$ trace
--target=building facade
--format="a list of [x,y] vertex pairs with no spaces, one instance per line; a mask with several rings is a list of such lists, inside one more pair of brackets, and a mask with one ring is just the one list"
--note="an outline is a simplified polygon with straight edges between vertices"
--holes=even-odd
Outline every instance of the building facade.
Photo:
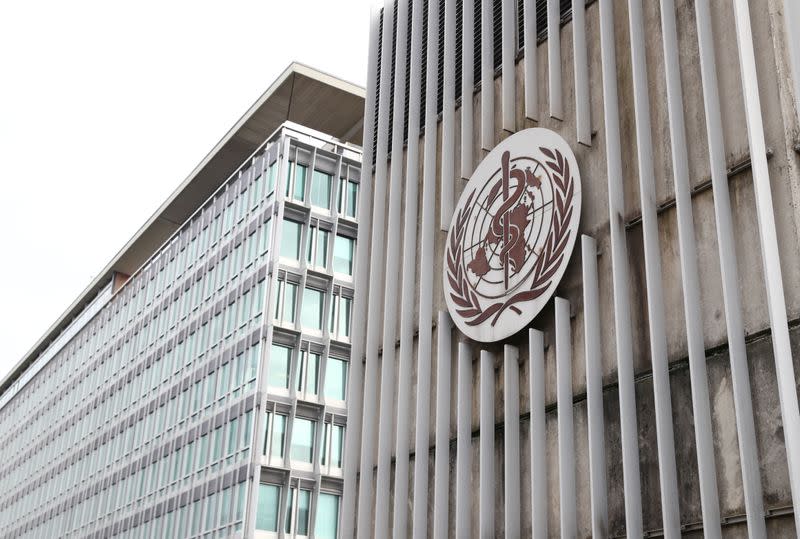
[[[4,537],[338,537],[344,442],[360,179],[360,142],[363,89],[295,63],[289,67],[115,259],[70,311],[3,381],[0,406],[1,466],[0,535]],[[172,231],[159,227],[159,218],[175,223]],[[299,107],[301,117],[289,115],[290,107]],[[136,270],[124,274],[124,264],[134,264]],[[311,127],[330,129],[338,138]]]
[[[662,1],[623,0],[404,0],[387,2],[372,13],[363,163],[373,165],[371,181],[364,181],[360,219],[362,249],[358,255],[341,529],[342,537],[678,537],[795,537],[800,519],[800,415],[797,408],[800,359],[800,123],[798,3],[788,0]],[[554,296],[532,312],[524,298],[512,306],[486,303],[482,276],[507,273],[491,282],[507,298],[515,276],[530,263],[544,280],[544,268],[563,268],[563,276],[546,275]],[[532,178],[512,165],[522,140],[565,140],[567,149],[529,143],[546,172],[532,164]],[[501,310],[508,319],[533,314],[508,336],[469,330]],[[556,242],[573,216],[580,216],[573,253]],[[549,210],[531,206],[528,194],[543,195],[544,176],[550,179]],[[548,219],[544,243],[528,239],[529,224]],[[499,228],[469,227],[469,206]],[[511,201],[510,187],[521,187],[516,204],[480,207],[477,201]],[[489,178],[498,181],[484,200],[474,186]],[[478,230],[473,246],[461,244],[460,231]],[[527,297],[550,297],[532,284]],[[512,215],[524,202],[531,211]],[[524,232],[511,236],[511,224]]]

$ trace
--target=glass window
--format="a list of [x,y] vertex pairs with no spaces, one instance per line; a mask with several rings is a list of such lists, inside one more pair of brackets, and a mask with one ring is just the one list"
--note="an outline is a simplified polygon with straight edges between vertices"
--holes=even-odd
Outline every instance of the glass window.
[[300,243],[302,226],[300,223],[284,218],[281,236],[281,245],[280,256],[294,260],[299,260],[300,252]]
[[295,418],[293,425],[291,449],[291,459],[298,461],[311,463],[313,458],[313,444],[315,428],[315,421],[299,418]]
[[270,165],[267,172],[267,193],[271,193],[274,189],[277,176],[278,161],[276,161]]
[[322,330],[322,321],[324,293],[316,289],[305,288],[304,291],[301,319],[302,326],[307,329]]
[[300,361],[296,375],[296,386],[298,391],[304,391],[317,395],[319,363],[320,355],[301,350]]
[[[326,267],[327,256],[328,252],[328,244],[330,232],[328,231],[316,228],[311,228],[311,234],[307,246],[307,261],[309,264],[321,267]],[[316,235],[316,256],[314,253],[314,243],[311,238]]]
[[287,416],[280,414],[274,414],[270,412],[267,412],[267,425],[272,422],[271,440],[268,440],[265,435],[265,444],[261,454],[267,455],[267,443],[270,442],[269,456],[283,457],[284,451],[285,433],[286,422]]
[[270,351],[269,366],[268,385],[273,387],[284,388],[289,388],[289,369],[291,358],[291,349],[283,346],[273,344]]
[[308,535],[311,491],[300,489],[298,497],[297,528],[297,535]]
[[358,193],[358,184],[354,182],[348,182],[347,187],[346,216],[353,218],[356,218],[357,201]]
[[351,313],[352,299],[345,297],[340,297],[339,316],[339,325],[338,330],[340,336],[350,337],[350,327]]
[[338,532],[339,496],[321,492],[318,497],[315,524],[315,537],[319,539],[336,539]]
[[314,170],[312,176],[310,194],[310,201],[311,205],[328,209],[330,208],[330,201],[332,176],[319,171]]
[[[342,454],[344,435],[344,427],[337,425],[333,425],[326,423],[324,429],[324,445],[321,460],[323,466],[329,465],[336,468],[342,468]],[[328,458],[328,452],[330,452],[330,461]]]
[[[259,484],[257,513],[256,518],[256,529],[260,530],[276,532],[277,526],[279,507],[280,491],[280,487],[276,485]],[[338,511],[338,503],[337,505],[337,513]]]
[[327,365],[325,375],[325,397],[340,400],[345,400],[346,395],[347,369],[347,362],[341,359],[329,357],[327,361]]
[[302,165],[298,164],[294,164],[295,174],[294,183],[293,198],[297,200],[303,201],[304,199],[305,188],[307,173],[307,166]]
[[348,275],[352,275],[353,269],[353,261],[355,240],[337,234],[334,242],[333,265],[334,272],[340,273]]

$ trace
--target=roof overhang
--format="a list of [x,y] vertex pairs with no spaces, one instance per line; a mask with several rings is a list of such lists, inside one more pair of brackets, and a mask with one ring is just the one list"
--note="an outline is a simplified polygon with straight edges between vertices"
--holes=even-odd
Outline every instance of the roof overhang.
[[118,273],[132,275],[229,176],[245,160],[286,120],[317,130],[346,142],[361,145],[362,139],[365,89],[359,86],[299,63],[294,62],[281,74],[201,161],[190,174],[113,258],[82,293],[0,382],[0,396],[22,374],[49,345]]

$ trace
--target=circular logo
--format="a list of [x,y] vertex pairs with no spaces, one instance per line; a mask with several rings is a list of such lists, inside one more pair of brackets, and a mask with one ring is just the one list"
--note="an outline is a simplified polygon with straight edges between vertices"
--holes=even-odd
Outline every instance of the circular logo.
[[576,240],[581,207],[581,188],[577,162],[566,141],[553,131],[541,128],[532,128],[514,134],[494,148],[477,168],[464,190],[455,209],[448,234],[444,265],[444,290],[449,311],[456,325],[467,336],[480,342],[494,342],[512,335],[528,325],[541,310],[552,295],[565,270]]

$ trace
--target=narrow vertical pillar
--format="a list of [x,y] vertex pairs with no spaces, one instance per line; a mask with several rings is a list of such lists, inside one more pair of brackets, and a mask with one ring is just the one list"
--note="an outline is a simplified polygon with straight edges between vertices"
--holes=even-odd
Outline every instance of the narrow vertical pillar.
[[457,421],[456,490],[456,500],[455,537],[471,537],[471,515],[470,504],[473,493],[471,478],[471,428],[472,394],[472,359],[470,345],[464,342],[459,342],[458,346]]
[[[417,390],[415,444],[413,528],[413,539],[426,539],[428,514],[428,469],[431,367],[432,345],[433,272],[420,272],[419,299],[419,327],[417,363]],[[438,4],[432,1],[429,5],[427,25],[428,33],[426,56],[425,136],[424,141],[422,201],[420,241],[420,268],[433,267],[434,245],[436,181],[436,153],[437,139],[435,135],[437,119],[436,108],[436,85],[438,54]],[[435,537],[440,513],[443,508],[445,532],[447,523],[447,480],[440,486],[440,467],[438,457],[435,464],[434,533]],[[445,313],[439,313],[440,344],[438,354],[442,357],[441,332],[446,331],[447,358],[450,358],[450,340],[449,321]],[[449,434],[449,406],[450,382],[448,361],[446,387],[441,387],[442,379],[437,379],[437,400],[440,390],[446,389],[447,401],[447,411],[445,432]],[[438,433],[445,419],[440,420],[438,415],[441,408],[437,406],[436,428]],[[439,360],[437,367],[437,373],[445,366]],[[437,435],[437,458],[439,455],[439,440]],[[449,472],[445,466],[443,473]]]
[[563,119],[562,89],[561,72],[560,37],[560,0],[547,0],[548,57],[550,116],[557,119]]
[[[494,393],[495,389],[494,358],[490,352],[482,350],[480,354],[480,428],[479,511],[479,538],[490,538],[494,536],[495,471],[494,470],[494,436],[495,432],[494,411]],[[461,409],[462,369],[467,370],[463,366],[459,357],[459,433],[458,443],[459,473],[461,461]],[[458,492],[463,492],[459,487]]]
[[575,87],[577,142],[591,147],[591,123],[588,66],[588,57],[586,39],[585,0],[572,0],[573,57],[574,62],[574,83]]
[[351,340],[350,377],[347,396],[348,424],[346,431],[344,459],[344,476],[341,529],[343,539],[350,539],[354,534],[354,519],[356,512],[356,478],[360,453],[363,386],[363,366],[362,359],[364,355],[367,318],[367,305],[369,277],[370,255],[368,247],[371,228],[373,182],[370,171],[373,157],[375,106],[377,98],[377,60],[380,53],[378,37],[379,11],[374,5],[370,14],[368,74],[364,114],[363,155],[361,174],[360,195],[358,210],[359,232],[357,240],[353,320]]
[[[403,237],[402,286],[398,383],[395,459],[394,509],[392,527],[393,537],[408,538],[408,515],[405,507],[409,496],[409,467],[411,388],[414,348],[414,320],[417,303],[415,292],[418,186],[419,133],[420,129],[422,38],[422,2],[412,2],[411,31],[408,137],[406,165],[404,223]],[[425,463],[425,478],[424,489],[427,496],[427,449],[417,456]],[[426,420],[424,427],[427,432],[428,426]],[[427,327],[430,332],[430,322]]]
[[667,89],[667,98],[676,207],[683,296],[692,396],[692,405],[697,453],[698,474],[704,535],[710,538],[721,537],[721,530],[714,453],[705,351],[700,304],[700,291],[688,165],[688,158],[683,110],[683,101],[678,52],[678,42],[675,12],[673,0],[661,0],[662,37]]
[[619,118],[613,0],[599,0],[601,58],[607,173],[614,312],[614,325],[616,337],[616,353],[619,389],[620,427],[623,472],[626,534],[630,537],[641,537],[643,533],[637,421],[633,369],[628,258],[624,217],[624,193],[622,183],[622,168]]
[[455,54],[456,28],[456,0],[445,0],[444,27],[444,50],[442,132],[440,223],[441,230],[448,231],[454,206],[455,159],[454,155],[455,141]]
[[570,306],[568,301],[562,298],[556,297],[555,304],[556,354],[558,425],[560,523],[562,537],[575,537],[577,533],[575,512],[576,502],[574,438],[571,359],[572,361],[570,317]]
[[739,451],[742,471],[742,482],[749,537],[765,537],[766,533],[760,472],[757,451],[750,384],[741,311],[741,303],[738,286],[739,280],[727,175],[716,69],[709,0],[697,0],[695,4],[699,54],[711,173],[714,196],[715,215],[726,322]]
[[651,128],[642,7],[642,0],[629,0],[629,27],[631,38],[631,54],[639,181],[641,203],[646,285],[651,359],[652,365],[662,517],[665,538],[678,537],[680,532],[680,519],[671,400],[666,341],[663,287],[656,205],[655,177],[653,161]]
[[537,29],[536,0],[523,0],[523,29],[524,57],[523,61],[524,73],[524,92],[525,114],[527,119],[538,121],[539,117],[538,108],[538,82],[537,71],[538,67],[537,48]]
[[[390,504],[393,435],[395,428],[393,413],[395,404],[395,370],[399,283],[395,275],[384,279],[383,333],[382,338],[380,402],[378,424],[378,454],[375,499],[374,537],[388,536]],[[390,248],[386,249],[386,269],[400,267],[401,217],[401,208],[404,153],[404,126],[402,121],[394,121],[391,136],[390,183],[388,217],[385,241]],[[407,62],[408,1],[398,0],[394,60],[398,66],[405,66]],[[393,104],[393,117],[400,119],[405,112],[406,101],[405,97],[406,69],[395,69]]]
[[587,418],[588,430],[592,533],[593,537],[606,537],[608,533],[607,485],[604,437],[605,431],[603,409],[601,349],[600,334],[600,316],[597,265],[597,253],[595,240],[584,234],[581,238],[585,349],[587,406]]
[[504,1],[501,8],[501,51],[502,73],[501,77],[502,87],[502,126],[505,131],[512,133],[516,131],[515,118],[515,111],[516,105],[515,100],[516,92],[515,59],[517,47],[516,42],[517,27],[516,14],[516,1],[512,2]]
[[[450,461],[449,447],[450,423],[451,365],[452,364],[451,335],[452,323],[446,311],[439,311],[437,330],[438,335],[437,350],[436,420],[435,442],[434,495],[434,539],[448,538],[449,471]],[[459,354],[462,352],[459,346]]]
[[482,149],[489,151],[494,147],[494,65],[493,42],[493,0],[481,0],[481,145]]
[[529,329],[529,346],[530,420],[530,433],[531,487],[532,535],[533,539],[544,539],[548,537],[547,528],[548,497],[547,490],[546,435],[545,398],[544,371],[544,344],[543,333],[534,329]]
[[[744,0],[733,0],[734,12],[746,117],[761,246],[762,261],[766,287],[774,356],[785,439],[789,478],[794,508],[800,507],[800,463],[796,461],[800,456],[800,415],[788,327],[778,244],[768,168],[766,158],[766,149],[753,42],[748,2]],[[795,510],[794,515],[796,529],[800,529],[800,511]]]
[[[373,530],[371,525],[374,514],[373,479],[377,422],[379,361],[378,350],[380,344],[384,305],[383,298],[385,243],[384,239],[386,186],[387,182],[388,124],[391,88],[391,70],[382,68],[380,80],[378,122],[376,153],[375,179],[370,256],[377,263],[371,266],[369,276],[369,299],[367,313],[366,355],[364,385],[363,410],[357,516],[357,537],[371,537]],[[391,65],[392,51],[392,33],[394,13],[393,2],[387,0],[383,10],[383,32],[381,48],[381,66]]]
[[473,107],[474,77],[474,33],[475,23],[474,0],[467,0],[463,2],[462,27],[462,66],[461,109],[461,178],[467,179],[471,176],[473,169],[473,141],[474,119]]
[[504,448],[505,524],[504,528],[506,537],[521,537],[520,522],[520,450],[519,427],[519,352],[517,348],[506,344],[504,350],[504,426]]

